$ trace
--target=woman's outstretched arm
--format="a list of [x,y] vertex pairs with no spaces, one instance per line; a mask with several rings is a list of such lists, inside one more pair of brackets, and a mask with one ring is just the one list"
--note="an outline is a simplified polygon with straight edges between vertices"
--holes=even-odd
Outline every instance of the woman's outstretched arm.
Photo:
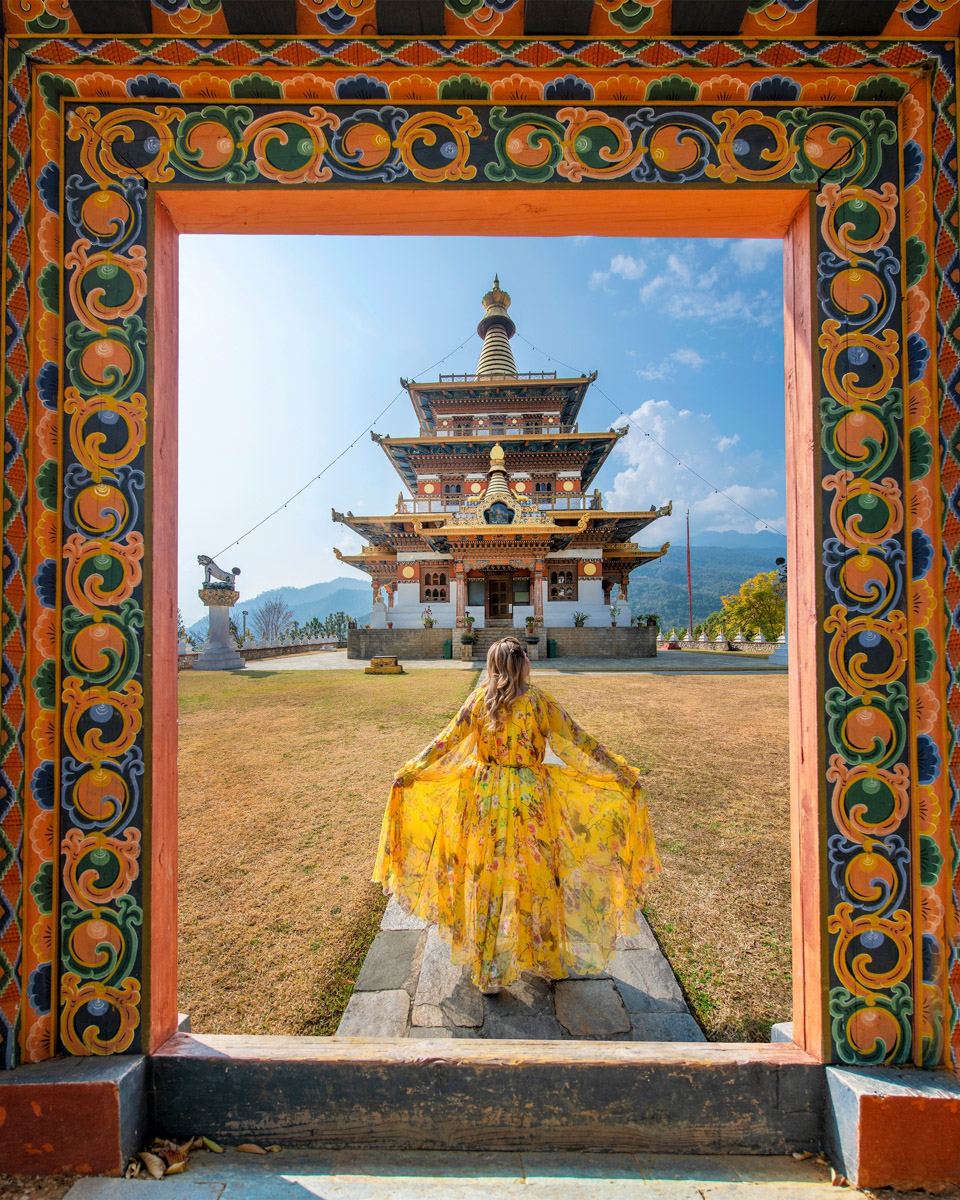
[[576,723],[553,697],[541,689],[537,689],[541,704],[545,732],[552,748],[565,764],[585,774],[601,780],[615,781],[629,787],[637,786],[638,772],[619,755],[609,750],[597,739]]
[[416,757],[407,762],[394,779],[394,786],[406,787],[425,774],[433,765],[459,747],[463,748],[461,743],[476,734],[476,724],[474,711],[478,690],[474,690],[468,697],[457,714],[432,742],[427,745]]

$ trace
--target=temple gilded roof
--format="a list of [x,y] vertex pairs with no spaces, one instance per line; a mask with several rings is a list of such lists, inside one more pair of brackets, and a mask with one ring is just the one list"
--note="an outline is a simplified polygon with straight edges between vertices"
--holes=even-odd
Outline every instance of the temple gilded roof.
[[616,431],[587,434],[508,435],[501,437],[441,437],[437,436],[404,438],[382,437],[371,432],[372,439],[381,445],[394,467],[412,493],[417,491],[417,474],[427,474],[446,469],[467,472],[478,472],[486,469],[491,446],[498,440],[506,450],[510,471],[553,470],[579,470],[581,489],[587,489],[619,438],[626,433],[626,428]]

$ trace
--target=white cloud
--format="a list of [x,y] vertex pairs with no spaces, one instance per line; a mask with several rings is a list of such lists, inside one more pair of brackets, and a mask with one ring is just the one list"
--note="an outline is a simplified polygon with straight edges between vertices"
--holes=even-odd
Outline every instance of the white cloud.
[[782,320],[782,300],[763,289],[750,294],[739,288],[731,289],[717,267],[702,272],[698,266],[695,251],[689,249],[681,253],[675,252],[669,254],[663,269],[640,288],[639,295],[644,304],[656,303],[660,309],[675,319],[701,321],[711,324],[740,321],[766,326]]
[[[622,465],[605,497],[605,506],[612,510],[638,511],[673,501],[673,516],[661,519],[638,539],[643,545],[682,539],[685,509],[691,510],[691,528],[695,531],[710,529],[753,532],[768,523],[779,529],[785,528],[783,464],[768,460],[761,452],[739,450],[739,435],[724,435],[714,425],[708,414],[675,409],[669,401],[649,399],[630,415],[631,427],[614,450],[614,459]],[[719,490],[697,478],[687,467],[693,468]],[[655,443],[663,443],[669,454]]]
[[694,348],[680,348],[675,351],[671,357],[678,363],[682,365],[697,369],[703,365],[706,361]]
[[590,290],[595,290],[599,288],[606,290],[610,290],[607,286],[610,276],[610,272],[599,271],[595,270],[592,273],[588,282],[588,286]]
[[741,275],[753,274],[764,270],[769,263],[781,254],[781,244],[779,240],[771,239],[740,239],[731,243],[729,254],[730,259]]
[[679,348],[663,359],[658,365],[651,365],[645,368],[638,369],[636,373],[638,378],[649,381],[663,379],[674,373],[678,364],[694,369],[698,369],[707,361],[697,351],[691,348]]
[[646,270],[646,265],[642,260],[638,260],[629,255],[617,254],[610,262],[609,272],[626,280],[635,280],[640,278]]

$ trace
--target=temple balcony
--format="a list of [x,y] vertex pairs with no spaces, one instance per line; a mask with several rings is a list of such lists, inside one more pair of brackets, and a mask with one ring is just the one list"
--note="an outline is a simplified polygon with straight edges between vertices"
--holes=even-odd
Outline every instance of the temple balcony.
[[[544,512],[583,511],[587,510],[602,511],[602,507],[592,495],[580,493],[532,493],[525,497],[533,500],[538,510]],[[466,500],[479,498],[464,494],[459,496],[421,497],[405,500],[397,512],[414,513],[458,513]]]
[[556,371],[539,371],[500,375],[488,374],[478,375],[474,373],[441,374],[439,378],[441,383],[472,383],[476,382],[485,383],[492,380],[501,379],[509,381],[522,380],[551,380],[557,378]]

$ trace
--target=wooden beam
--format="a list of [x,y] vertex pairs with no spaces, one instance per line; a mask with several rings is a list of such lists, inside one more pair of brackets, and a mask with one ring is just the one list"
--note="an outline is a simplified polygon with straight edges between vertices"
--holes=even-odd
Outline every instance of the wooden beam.
[[378,34],[390,36],[441,36],[445,33],[444,14],[444,0],[376,0],[376,17]]
[[296,20],[297,0],[222,0],[222,9],[230,33],[236,35],[292,35],[296,33]]
[[84,34],[142,34],[152,32],[151,9],[151,0],[128,0],[120,5],[114,0],[72,0],[71,8]]
[[897,0],[819,0],[816,16],[816,33],[822,36],[880,36],[897,6]]
[[526,0],[524,15],[524,31],[527,36],[585,36],[589,34],[594,4],[594,0]]
[[673,0],[671,12],[671,33],[678,36],[721,35],[732,36],[738,34],[750,0]]

